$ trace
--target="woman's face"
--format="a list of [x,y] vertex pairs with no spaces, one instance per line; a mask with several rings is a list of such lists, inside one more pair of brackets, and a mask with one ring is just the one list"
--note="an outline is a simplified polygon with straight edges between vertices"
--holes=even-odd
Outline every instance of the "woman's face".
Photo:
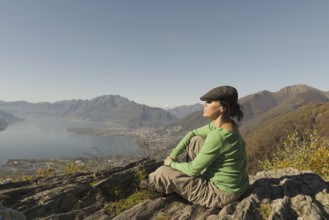
[[223,112],[223,108],[220,104],[219,101],[206,101],[204,104],[204,109],[203,116],[207,118],[211,118],[213,120],[217,119]]

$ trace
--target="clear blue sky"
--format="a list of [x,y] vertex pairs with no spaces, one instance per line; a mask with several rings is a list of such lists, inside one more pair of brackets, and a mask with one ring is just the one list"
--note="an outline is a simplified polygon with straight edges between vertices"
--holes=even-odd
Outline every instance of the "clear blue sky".
[[237,87],[241,97],[264,90],[274,92],[284,87],[297,84],[304,84],[329,92],[329,1],[321,0],[277,0],[273,1],[255,0],[161,0],[20,0],[0,0],[0,100],[7,101],[25,100],[31,102],[47,101],[51,102],[70,99],[89,99],[102,95],[120,95],[139,103],[153,106],[193,104],[199,102],[199,97],[213,87],[228,84]]

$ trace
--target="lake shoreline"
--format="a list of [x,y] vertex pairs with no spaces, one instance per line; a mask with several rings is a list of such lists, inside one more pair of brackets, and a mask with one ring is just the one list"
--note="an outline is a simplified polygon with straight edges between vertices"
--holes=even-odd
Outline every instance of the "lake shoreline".
[[18,123],[12,126],[8,130],[1,134],[2,138],[2,142],[0,145],[3,153],[0,158],[0,175],[9,175],[17,173],[34,174],[38,170],[50,166],[54,168],[58,174],[63,171],[67,166],[74,165],[84,165],[86,171],[94,172],[96,170],[105,169],[115,167],[121,167],[138,160],[152,156],[156,159],[161,160],[168,154],[170,149],[178,143],[180,137],[176,135],[176,130],[164,128],[160,129],[150,128],[145,127],[136,129],[102,127],[98,124],[90,123],[72,123],[71,121],[35,120],[28,120],[23,123]]
[[113,155],[122,155],[133,156],[142,154],[145,150],[139,146],[139,134],[143,134],[142,129],[135,133],[121,127],[114,128],[106,127],[100,123],[84,122],[78,122],[66,120],[42,119],[30,119],[20,123],[16,123],[10,126],[4,131],[0,131],[0,137],[1,141],[0,146],[1,151],[0,158],[0,166],[4,164],[7,159],[23,159],[46,158],[70,158],[87,157]]

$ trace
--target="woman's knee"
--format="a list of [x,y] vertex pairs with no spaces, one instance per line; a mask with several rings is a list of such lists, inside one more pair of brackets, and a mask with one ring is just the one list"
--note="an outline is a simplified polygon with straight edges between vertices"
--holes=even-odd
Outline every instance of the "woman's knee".
[[195,160],[194,159],[200,151],[204,143],[204,141],[203,137],[199,136],[195,136],[193,137],[192,137],[188,146],[186,149],[187,153],[189,157],[189,160],[186,161],[193,160]]
[[204,138],[200,136],[195,136],[191,138],[190,143],[196,143],[194,142],[199,143],[204,143]]
[[172,168],[163,165],[153,172],[154,173],[149,174],[149,177],[150,181],[155,182],[160,179],[165,178],[170,172]]

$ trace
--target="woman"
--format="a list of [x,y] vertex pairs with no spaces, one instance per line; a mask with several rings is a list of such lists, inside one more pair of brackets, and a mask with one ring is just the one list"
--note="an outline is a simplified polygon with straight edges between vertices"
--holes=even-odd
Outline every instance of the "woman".
[[[238,94],[236,88],[229,86],[221,86],[211,90],[201,97],[200,100],[205,101],[203,116],[212,120],[209,124],[189,132],[171,152],[169,156],[164,160],[164,165],[149,175],[149,183],[159,192],[168,194],[174,192],[182,196],[190,202],[211,208],[220,208],[236,200],[245,192],[249,185],[249,180],[247,170],[247,164],[245,147],[245,143],[239,133],[237,125],[233,119],[239,121],[243,119],[243,114],[238,103]],[[185,150],[186,150],[190,160],[189,162],[178,162],[177,157]]]

